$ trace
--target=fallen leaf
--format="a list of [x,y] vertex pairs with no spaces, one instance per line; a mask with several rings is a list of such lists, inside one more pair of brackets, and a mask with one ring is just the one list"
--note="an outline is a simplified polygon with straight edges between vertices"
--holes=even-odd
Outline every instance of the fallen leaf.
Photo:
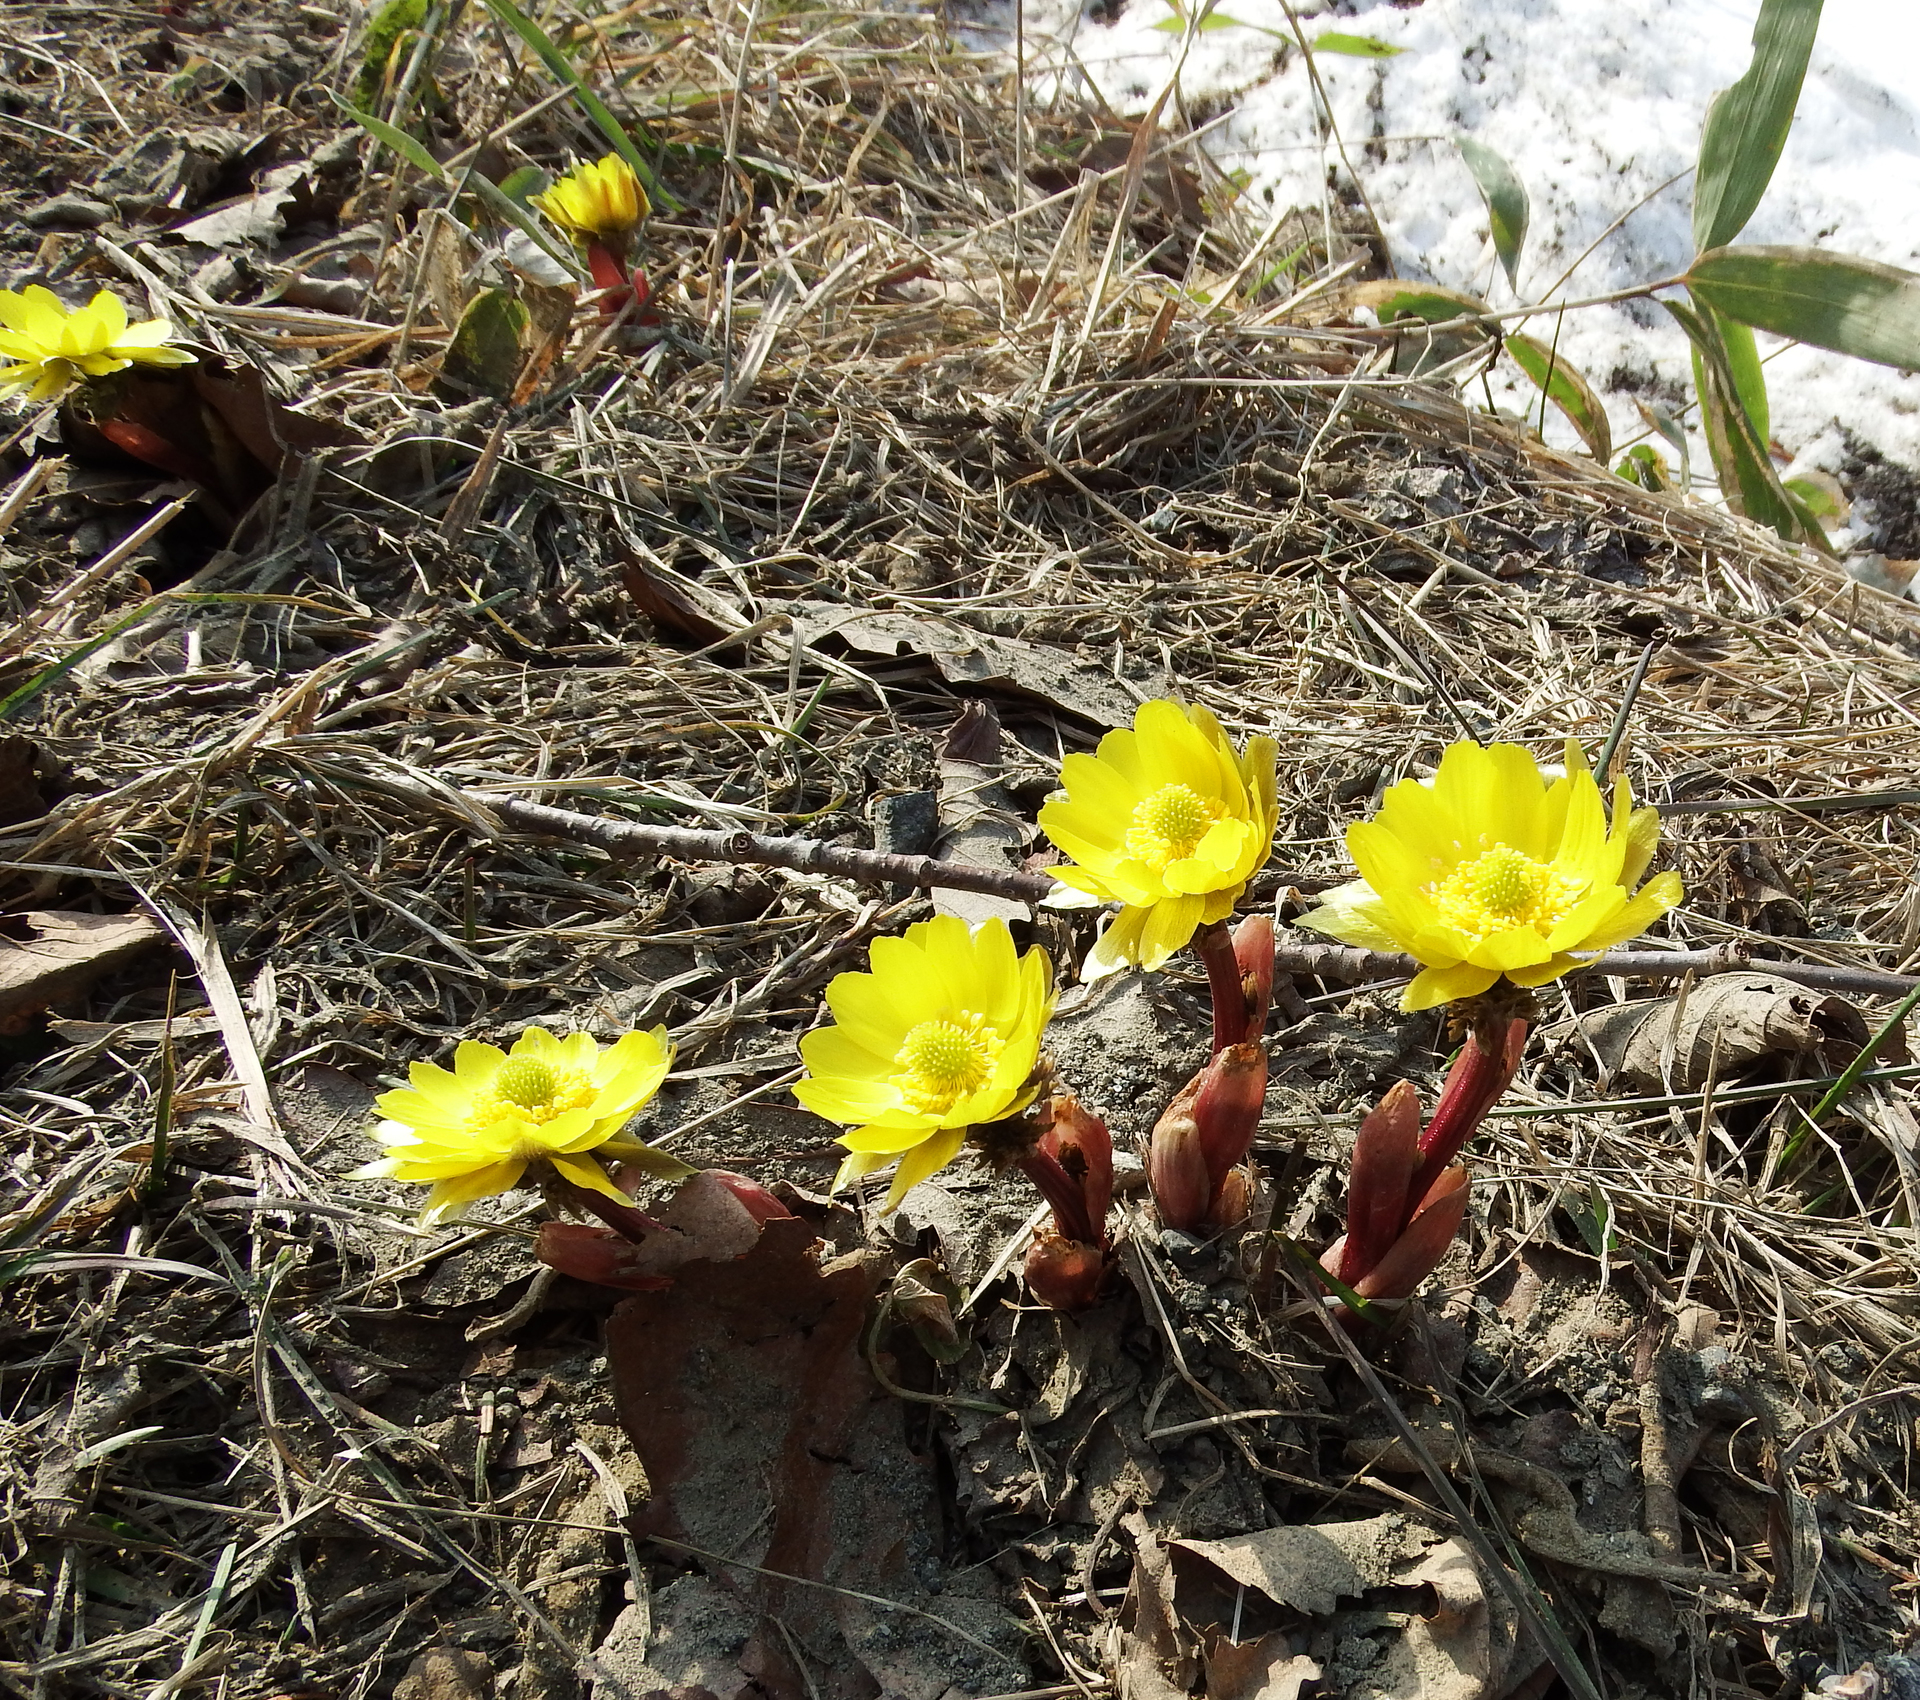
[[168,942],[166,932],[146,914],[103,915],[62,911],[34,911],[7,917],[0,925],[0,1018],[41,1007],[77,994],[105,974],[120,967],[144,951]]
[[786,604],[796,635],[811,648],[830,638],[856,652],[890,658],[906,653],[924,656],[947,682],[993,688],[1044,701],[1062,712],[1109,730],[1130,725],[1141,699],[1108,671],[1080,661],[1056,648],[978,632],[955,621],[929,615],[886,612],[853,613],[845,605],[801,600]]
[[[1710,1076],[1723,1083],[1754,1076],[1759,1064],[1773,1061],[1775,1079],[1805,1073],[1837,1072],[1865,1046],[1871,1030],[1864,1016],[1849,1003],[1755,970],[1711,976],[1679,995],[1605,1006],[1547,1030],[1546,1039],[1568,1049],[1576,1059],[1598,1057],[1603,1088],[1618,1084],[1643,1092],[1690,1091],[1702,1088]],[[1904,1045],[1897,1034],[1882,1056],[1888,1062],[1904,1061]]]

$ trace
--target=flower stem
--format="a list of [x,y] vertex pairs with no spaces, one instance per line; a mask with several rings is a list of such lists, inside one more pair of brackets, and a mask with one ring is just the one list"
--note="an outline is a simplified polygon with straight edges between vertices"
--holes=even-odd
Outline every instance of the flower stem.
[[1213,1050],[1214,1054],[1245,1040],[1248,1021],[1247,999],[1230,931],[1225,922],[1202,924],[1192,937],[1191,946],[1206,967],[1213,1006]]
[[1468,1032],[1420,1143],[1420,1162],[1408,1184],[1408,1206],[1416,1208],[1478,1128],[1486,1113],[1503,1093],[1516,1072],[1529,1030],[1526,1018],[1514,1017],[1507,1023],[1504,1043],[1493,1050],[1484,1049],[1478,1030]]
[[667,1231],[664,1224],[634,1206],[621,1204],[600,1192],[580,1187],[555,1174],[547,1183],[550,1196],[576,1209],[593,1214],[615,1231],[638,1245],[646,1234]]

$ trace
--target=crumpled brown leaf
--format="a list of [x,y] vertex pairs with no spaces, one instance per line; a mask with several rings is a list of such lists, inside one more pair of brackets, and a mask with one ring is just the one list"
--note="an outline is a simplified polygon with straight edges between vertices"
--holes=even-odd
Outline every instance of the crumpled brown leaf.
[[[1679,995],[1603,1007],[1546,1030],[1545,1038],[1581,1058],[1599,1057],[1602,1088],[1618,1085],[1645,1092],[1702,1089],[1710,1076],[1723,1083],[1751,1076],[1761,1062],[1776,1061],[1776,1077],[1837,1072],[1863,1048],[1871,1032],[1868,1021],[1849,1002],[1755,970],[1710,976]],[[1888,1062],[1904,1060],[1904,1047],[1896,1036],[1882,1056]]]
[[106,915],[61,911],[37,911],[7,917],[0,938],[0,1021],[78,993],[97,978],[167,940],[166,932],[147,914]]

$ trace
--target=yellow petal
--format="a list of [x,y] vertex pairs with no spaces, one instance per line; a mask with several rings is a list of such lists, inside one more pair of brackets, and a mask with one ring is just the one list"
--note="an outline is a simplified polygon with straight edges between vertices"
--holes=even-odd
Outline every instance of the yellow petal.
[[563,1178],[582,1188],[609,1196],[624,1204],[631,1204],[631,1198],[613,1183],[601,1165],[591,1157],[561,1154],[554,1154],[549,1159],[552,1166]]
[[883,1213],[896,1209],[910,1189],[945,1166],[960,1152],[965,1136],[963,1128],[938,1132],[902,1158],[882,1209]]
[[1149,971],[1157,971],[1173,953],[1187,944],[1199,924],[1202,908],[1200,900],[1193,896],[1174,896],[1154,905],[1147,913],[1140,937],[1140,965]]
[[1449,967],[1424,969],[1412,981],[1403,997],[1401,1006],[1404,1011],[1415,1012],[1476,995],[1492,986],[1500,976],[1497,970],[1483,968],[1467,963],[1459,963]]

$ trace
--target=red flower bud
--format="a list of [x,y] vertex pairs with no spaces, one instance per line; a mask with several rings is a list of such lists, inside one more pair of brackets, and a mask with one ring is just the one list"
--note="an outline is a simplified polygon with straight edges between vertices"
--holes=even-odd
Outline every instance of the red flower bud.
[[1241,974],[1241,982],[1246,1008],[1244,1037],[1248,1042],[1258,1041],[1263,1034],[1271,999],[1275,968],[1275,931],[1272,916],[1263,913],[1247,916],[1233,933],[1233,953]]
[[658,1290],[673,1286],[672,1277],[639,1271],[643,1248],[616,1232],[589,1224],[549,1221],[541,1224],[536,1235],[535,1256],[541,1263],[571,1277],[596,1284],[633,1291]]
[[1079,1183],[1092,1233],[1084,1238],[1095,1240],[1104,1239],[1104,1223],[1111,1205],[1113,1186],[1113,1150],[1110,1132],[1103,1120],[1084,1108],[1072,1094],[1059,1094],[1051,1101],[1049,1125],[1040,1142],[1041,1149],[1057,1160],[1065,1172]]
[[1209,1198],[1218,1193],[1229,1171],[1245,1159],[1264,1108],[1268,1063],[1264,1048],[1257,1044],[1234,1044],[1217,1053],[1200,1075],[1192,1111],[1209,1180]]
[[763,1224],[770,1220],[790,1218],[795,1214],[776,1196],[758,1182],[728,1171],[711,1170],[706,1172],[712,1181],[719,1183],[744,1207],[757,1223]]
[[1253,1171],[1247,1165],[1240,1165],[1229,1171],[1216,1192],[1209,1211],[1208,1226],[1217,1229],[1226,1229],[1240,1226],[1250,1214],[1255,1189]]
[[1468,1173],[1462,1165],[1447,1169],[1415,1210],[1405,1231],[1369,1273],[1350,1286],[1363,1299],[1400,1299],[1410,1297],[1441,1262],[1463,1223],[1468,1195]]
[[1409,1182],[1419,1160],[1420,1110],[1417,1093],[1410,1082],[1396,1082],[1362,1122],[1354,1147],[1348,1191],[1347,1232],[1336,1273],[1348,1286],[1354,1286],[1380,1262],[1407,1224]]
[[1075,1312],[1089,1308],[1097,1299],[1107,1268],[1107,1256],[1102,1248],[1042,1231],[1035,1238],[1026,1255],[1023,1271],[1029,1288],[1041,1302],[1058,1311]]
[[1214,1191],[1193,1110],[1204,1071],[1178,1093],[1157,1121],[1149,1143],[1147,1166],[1149,1184],[1163,1224],[1184,1233],[1197,1230],[1205,1217]]

